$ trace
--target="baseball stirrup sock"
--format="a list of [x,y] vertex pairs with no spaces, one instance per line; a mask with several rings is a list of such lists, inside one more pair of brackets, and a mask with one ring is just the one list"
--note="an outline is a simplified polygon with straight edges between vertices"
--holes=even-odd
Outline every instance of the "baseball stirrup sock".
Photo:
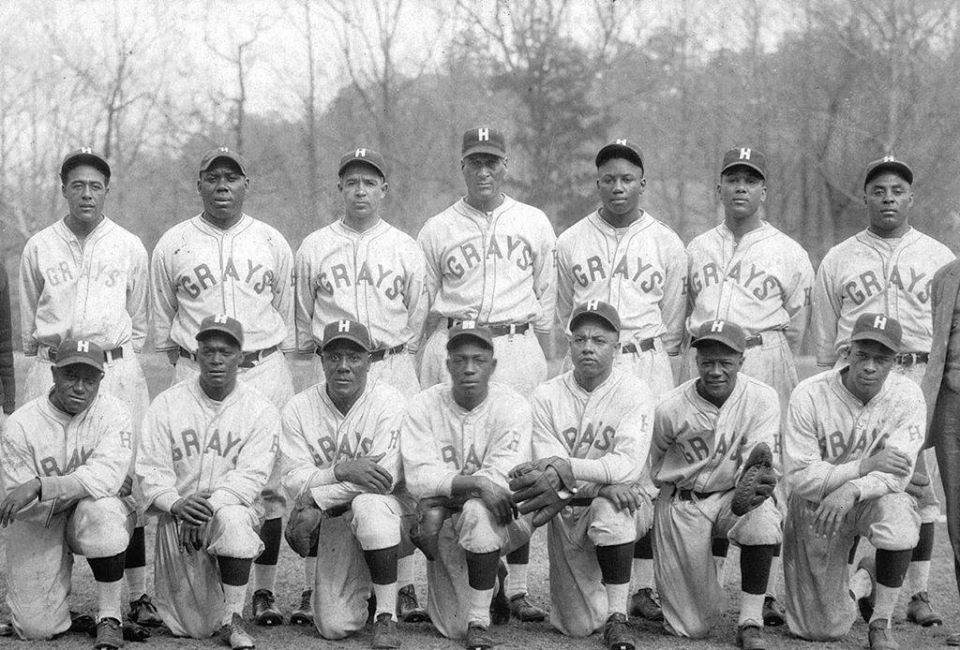
[[413,584],[414,580],[414,571],[415,555],[411,554],[404,557],[399,557],[397,563],[397,582],[402,587]]
[[508,564],[508,573],[505,582],[505,594],[508,599],[520,595],[525,595],[527,592],[527,572],[528,564]]
[[97,622],[107,617],[122,621],[121,608],[121,596],[123,581],[119,579],[112,582],[96,582],[97,591],[98,607]]
[[277,565],[254,564],[254,591],[265,589],[273,593],[275,589],[277,570]]
[[604,586],[607,596],[608,608],[607,616],[616,613],[627,614],[627,603],[630,593],[630,587],[629,583],[613,584],[605,583]]
[[877,583],[874,598],[874,611],[871,617],[871,622],[878,619],[886,619],[889,627],[898,598],[900,590],[898,587],[890,587]]
[[654,568],[652,559],[642,559],[635,556],[632,562],[632,572],[637,589],[650,588],[654,588]]
[[398,585],[397,581],[386,585],[372,583],[373,591],[376,601],[376,614],[375,618],[384,613],[389,614],[395,618],[396,612]]
[[753,622],[763,627],[763,606],[765,598],[765,594],[752,594],[742,591],[740,592],[740,612],[738,621],[738,625],[741,625],[748,621]]
[[247,585],[243,585],[239,586],[235,585],[223,584],[224,598],[224,611],[222,624],[228,624],[232,621],[232,617],[234,613],[242,616],[242,613],[246,597]]
[[468,590],[468,603],[467,622],[478,622],[485,626],[490,626],[490,616],[489,612],[494,592],[493,587],[486,589],[477,589],[470,587]]
[[869,596],[873,588],[873,584],[869,574],[866,570],[856,570],[851,575],[849,585],[849,589],[852,599],[856,601]]
[[133,601],[138,599],[147,593],[146,588],[146,566],[139,566],[137,567],[127,567],[124,571],[124,576],[128,590],[129,600]]
[[305,589],[309,589],[311,590],[315,588],[317,568],[317,556],[312,557],[307,557],[303,559],[305,582]]

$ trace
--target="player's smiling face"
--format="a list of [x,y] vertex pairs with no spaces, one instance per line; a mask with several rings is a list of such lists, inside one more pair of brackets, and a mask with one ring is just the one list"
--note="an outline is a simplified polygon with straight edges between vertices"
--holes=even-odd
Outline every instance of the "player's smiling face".
[[214,399],[221,399],[230,393],[235,385],[239,364],[242,359],[242,352],[239,344],[233,338],[222,333],[213,332],[204,336],[198,343],[197,362],[200,372],[200,383],[207,395]]
[[505,159],[492,154],[478,153],[469,156],[462,161],[462,170],[467,190],[467,196],[469,203],[475,207],[491,206],[499,200],[502,185],[506,175],[507,164]]
[[696,356],[699,378],[697,389],[704,398],[715,404],[722,404],[732,392],[736,384],[736,380],[743,363],[743,355],[736,351],[718,342],[705,342],[702,346],[698,347]]
[[642,168],[634,163],[623,158],[613,158],[602,163],[598,170],[597,188],[603,205],[603,210],[606,216],[615,218],[630,217],[638,213],[639,202],[645,188],[645,181]]
[[108,182],[105,176],[101,171],[90,165],[78,165],[69,171],[61,190],[68,204],[69,213],[67,217],[68,226],[75,230],[77,225],[82,230],[87,230],[101,221],[106,197],[109,191]]
[[870,340],[861,340],[851,342],[848,358],[848,367],[841,376],[845,387],[854,395],[865,403],[879,393],[894,364],[895,352],[878,342]]
[[594,318],[580,317],[576,322],[576,326],[572,329],[570,339],[570,349],[571,359],[574,366],[574,375],[580,387],[591,390],[601,383],[610,375],[619,346],[618,334],[608,327],[603,325]]
[[103,372],[91,366],[84,364],[72,364],[62,368],[52,367],[54,385],[50,395],[50,400],[59,410],[74,415],[86,409],[96,396],[103,376]]
[[327,388],[327,393],[337,406],[352,404],[364,390],[371,362],[369,353],[355,343],[345,340],[333,340],[323,351],[321,355],[321,361]]
[[228,227],[240,219],[246,192],[250,181],[230,160],[220,159],[212,164],[208,169],[201,173],[197,183],[197,188],[202,199],[206,216],[217,225]]
[[755,215],[766,197],[766,188],[764,179],[755,171],[750,168],[742,166],[736,166],[722,174],[717,189],[719,197],[724,207],[725,217],[737,219],[745,219]]
[[909,183],[897,174],[890,172],[884,172],[872,178],[865,188],[864,200],[867,207],[870,223],[869,227],[870,231],[882,237],[901,237],[909,228],[909,213],[913,202],[914,194]]
[[470,338],[464,338],[455,343],[454,347],[448,351],[446,365],[451,377],[454,399],[463,408],[472,409],[486,398],[488,391],[490,378],[495,370],[497,363],[492,350],[481,343]]
[[380,213],[380,207],[387,190],[387,184],[381,175],[369,165],[358,163],[347,166],[337,185],[343,198],[346,220],[350,223],[361,223],[369,219],[378,217]]

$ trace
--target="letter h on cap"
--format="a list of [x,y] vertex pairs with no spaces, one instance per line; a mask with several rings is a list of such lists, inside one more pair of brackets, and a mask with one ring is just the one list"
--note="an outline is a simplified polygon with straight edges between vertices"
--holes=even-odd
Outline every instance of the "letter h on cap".
[[711,332],[722,332],[725,324],[724,321],[715,321],[711,326]]
[[879,314],[874,320],[873,327],[880,330],[885,330],[887,322],[887,318]]
[[744,160],[750,160],[751,156],[751,148],[740,148],[739,159]]
[[598,309],[598,305],[599,301],[597,300],[591,300],[587,302],[586,307],[587,311],[595,311]]
[[215,315],[213,319],[215,323],[222,324],[226,324],[227,322],[228,316],[224,314],[217,314],[219,315]]
[[77,343],[77,351],[87,353],[89,352],[89,342],[84,340],[78,340]]
[[355,151],[355,157],[360,158],[364,158],[366,155],[366,149],[364,148],[357,148]]
[[350,330],[350,322],[347,320],[340,320],[338,323],[338,333],[349,332]]
[[478,141],[489,141],[489,128],[484,127],[482,128],[478,128]]

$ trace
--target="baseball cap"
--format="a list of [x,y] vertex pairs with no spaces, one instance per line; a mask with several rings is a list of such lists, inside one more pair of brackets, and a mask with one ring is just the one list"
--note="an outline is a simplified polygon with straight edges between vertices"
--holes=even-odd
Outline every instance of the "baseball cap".
[[483,153],[491,154],[504,158],[507,154],[505,137],[501,131],[488,127],[477,127],[464,132],[461,152],[461,159],[465,158],[472,154]]
[[372,347],[368,330],[365,326],[355,321],[345,319],[328,323],[324,328],[322,341],[320,345],[321,352],[334,342],[338,340],[345,340],[350,341],[356,344],[366,351],[371,351]]
[[912,169],[905,162],[897,160],[891,154],[879,159],[871,162],[867,165],[865,174],[864,187],[876,176],[886,171],[892,172],[898,175],[912,185],[914,177]]
[[103,371],[104,354],[102,348],[89,341],[77,339],[66,339],[57,347],[55,367],[61,368],[69,365],[80,364],[91,366],[99,370]]
[[752,169],[765,179],[766,175],[766,164],[765,155],[761,152],[755,149],[743,147],[729,149],[724,155],[722,164],[721,175],[725,174],[731,168],[739,166],[744,166]]
[[235,319],[223,314],[219,314],[205,317],[201,322],[199,329],[195,337],[199,341],[207,334],[213,332],[223,333],[235,340],[240,347],[243,348],[243,329],[241,323]]
[[448,330],[448,340],[445,348],[449,351],[457,340],[471,338],[476,340],[491,350],[494,349],[492,332],[486,327],[479,325],[474,320],[465,320],[456,324]]
[[703,343],[710,341],[718,342],[742,354],[746,348],[746,336],[742,328],[734,323],[722,320],[704,322],[699,328],[691,344],[692,347],[698,347]]
[[617,310],[611,305],[605,302],[597,300],[593,300],[577,305],[573,311],[569,323],[569,329],[572,331],[576,325],[578,319],[589,316],[600,319],[609,325],[615,332],[619,333],[621,329],[621,321]]
[[600,149],[595,158],[595,164],[598,168],[607,161],[614,158],[623,158],[630,161],[644,169],[644,165],[642,152],[639,146],[625,139],[616,139],[615,141],[605,145]]
[[895,352],[899,352],[902,336],[902,327],[896,319],[877,313],[865,313],[860,315],[853,326],[850,341],[869,340],[875,341]]
[[357,162],[364,163],[372,167],[378,171],[381,176],[385,179],[387,175],[387,168],[384,157],[378,152],[369,148],[359,147],[345,154],[341,157],[338,169],[338,176],[342,175],[346,167],[352,163]]
[[241,174],[245,176],[247,175],[245,159],[238,153],[231,150],[226,145],[206,151],[200,163],[199,173],[205,172],[218,160],[223,159],[231,161],[237,166]]
[[105,178],[109,181],[111,174],[111,169],[108,163],[104,157],[95,152],[89,147],[82,147],[67,154],[61,163],[60,174],[61,179],[64,179],[68,172],[79,165],[86,164],[93,166],[104,174]]

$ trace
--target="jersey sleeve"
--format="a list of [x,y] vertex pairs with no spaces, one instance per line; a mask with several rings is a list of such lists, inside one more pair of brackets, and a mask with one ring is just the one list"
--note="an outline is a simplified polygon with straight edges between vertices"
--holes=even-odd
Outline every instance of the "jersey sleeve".
[[664,295],[660,303],[661,316],[665,331],[662,337],[663,347],[669,356],[679,355],[684,331],[684,327],[687,311],[685,288],[687,281],[687,264],[686,252],[679,238],[671,232],[672,245],[667,248],[667,255],[664,266],[665,274],[663,289]]
[[297,351],[304,353],[314,353],[316,346],[312,332],[312,321],[315,308],[315,298],[312,286],[313,271],[310,257],[305,245],[301,245],[295,257],[295,326]]
[[450,496],[454,477],[459,475],[458,471],[446,465],[440,457],[429,415],[431,409],[442,408],[439,404],[416,397],[409,402],[402,421],[400,438],[403,467],[407,487],[411,494],[417,498],[436,496]]
[[758,401],[749,425],[744,432],[740,451],[741,463],[737,469],[736,480],[738,482],[744,470],[744,463],[749,457],[755,446],[761,443],[767,444],[773,452],[774,473],[779,476],[781,472],[780,431],[781,412],[778,396],[773,389],[764,391],[768,397],[765,401]]
[[170,337],[173,320],[178,308],[177,287],[173,272],[169,267],[166,237],[162,237],[154,249],[151,260],[151,299],[153,326],[152,330],[155,349],[159,352],[175,349],[179,346]]
[[36,315],[40,296],[43,290],[44,281],[36,256],[37,250],[35,241],[31,239],[27,243],[22,253],[19,276],[19,286],[22,352],[27,356],[36,356],[39,346],[35,338],[36,326]]
[[169,513],[171,507],[180,497],[177,487],[177,477],[173,464],[175,460],[173,451],[169,416],[171,405],[167,403],[166,396],[161,395],[148,407],[142,427],[136,459],[135,468],[144,500],[142,506],[144,510],[152,506],[163,512]]
[[138,238],[133,245],[130,274],[128,278],[126,297],[126,309],[131,318],[132,329],[131,340],[135,352],[140,352],[143,348],[146,339],[148,326],[149,282],[149,263],[147,253],[142,243]]
[[248,506],[253,504],[269,479],[275,461],[280,431],[280,418],[274,407],[268,403],[262,402],[256,405],[257,412],[251,415],[251,431],[238,454],[235,467],[224,475],[210,497],[209,502],[215,511],[223,506],[240,504]]
[[537,389],[531,401],[532,423],[532,452],[534,460],[553,457],[569,458],[569,453],[567,449],[557,436],[554,419],[551,415],[551,401],[552,395],[545,390]]
[[635,395],[631,404],[625,408],[615,435],[612,451],[596,459],[571,458],[570,463],[573,474],[576,479],[601,485],[616,484],[632,484],[640,479],[647,462],[648,452],[651,442],[651,431],[654,419],[654,408],[652,399],[642,395]]
[[545,215],[541,213],[543,224],[538,248],[533,263],[533,286],[535,294],[540,306],[540,313],[536,318],[534,324],[535,331],[539,333],[551,333],[556,313],[556,303],[557,299],[556,290],[556,236],[549,220]]
[[412,353],[417,353],[429,310],[430,299],[428,294],[427,285],[426,268],[422,252],[419,246],[413,245],[410,250],[404,294],[404,303],[408,313],[408,327],[411,334],[411,338],[407,345],[407,350]]
[[790,284],[784,288],[784,307],[790,318],[785,334],[789,346],[794,356],[799,356],[801,344],[810,319],[810,313],[811,293],[814,281],[814,272],[807,253],[798,246],[794,256],[797,267],[792,276]]
[[667,452],[676,440],[677,434],[671,415],[672,402],[668,401],[659,404],[655,407],[648,460],[651,479],[656,486],[660,487],[662,482],[657,479]]
[[302,419],[300,411],[300,398],[295,398],[286,404],[282,412],[282,424],[279,445],[279,455],[278,459],[281,469],[281,483],[291,497],[296,499],[315,486],[333,483],[335,479],[332,467],[322,468],[317,467],[314,457],[314,453],[306,437],[308,427]]
[[483,476],[504,488],[508,488],[509,481],[508,474],[512,468],[530,459],[532,419],[529,405],[523,398],[501,402],[491,407],[497,410],[496,416],[492,415],[493,425],[488,427],[489,438],[484,455],[481,468],[473,474],[476,476]]
[[573,284],[573,280],[570,269],[570,246],[561,244],[558,238],[556,257],[556,272],[557,294],[556,319],[561,332],[566,332],[567,328],[574,305],[575,290]]
[[815,352],[818,366],[825,367],[832,367],[839,357],[836,347],[837,330],[842,308],[840,296],[835,289],[835,272],[833,261],[833,256],[828,253],[823,260],[817,272],[812,298],[812,333]]
[[280,346],[281,352],[293,352],[297,350],[294,294],[294,260],[292,251],[288,242],[277,232],[276,250],[277,260],[277,276],[274,288],[274,296],[272,304],[281,317],[286,327],[286,334]]
[[425,289],[428,300],[428,311],[434,304],[442,286],[442,274],[440,266],[440,252],[433,231],[432,223],[429,219],[418,234],[417,242],[422,251],[425,268]]
[[16,416],[7,420],[4,426],[0,431],[0,490],[4,499],[12,491],[19,486],[38,477],[34,456],[33,446],[30,442],[30,436],[21,419]]

